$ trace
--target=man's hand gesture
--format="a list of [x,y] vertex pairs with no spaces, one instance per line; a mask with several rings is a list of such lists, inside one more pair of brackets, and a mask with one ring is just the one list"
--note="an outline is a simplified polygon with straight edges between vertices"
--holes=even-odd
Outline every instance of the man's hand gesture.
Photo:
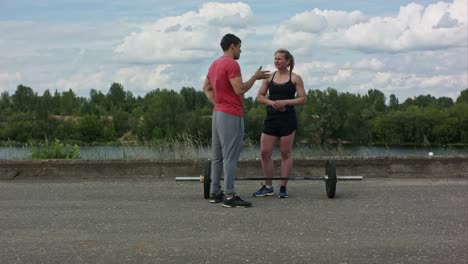
[[270,76],[270,71],[266,70],[262,70],[262,66],[261,65],[257,71],[256,71],[254,75],[256,80],[258,80],[270,78],[271,74]]

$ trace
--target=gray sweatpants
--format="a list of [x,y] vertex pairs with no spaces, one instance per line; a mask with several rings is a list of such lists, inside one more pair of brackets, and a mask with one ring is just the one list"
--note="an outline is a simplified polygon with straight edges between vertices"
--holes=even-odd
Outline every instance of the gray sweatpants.
[[235,193],[235,188],[234,184],[236,176],[237,165],[241,150],[244,134],[244,118],[219,111],[213,111],[212,130],[212,149],[211,186],[212,194],[218,194],[222,190],[220,182],[222,174],[224,174],[224,189],[226,195],[231,195]]

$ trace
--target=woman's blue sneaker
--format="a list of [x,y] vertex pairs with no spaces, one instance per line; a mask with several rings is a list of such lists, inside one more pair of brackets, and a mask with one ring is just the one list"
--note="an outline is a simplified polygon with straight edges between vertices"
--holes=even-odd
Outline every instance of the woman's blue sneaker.
[[282,186],[280,187],[279,196],[277,197],[282,198],[288,198],[288,194],[287,190],[285,186]]
[[264,184],[259,190],[253,193],[253,197],[259,197],[270,196],[274,195],[274,191],[273,187],[267,188],[266,184],[265,186]]

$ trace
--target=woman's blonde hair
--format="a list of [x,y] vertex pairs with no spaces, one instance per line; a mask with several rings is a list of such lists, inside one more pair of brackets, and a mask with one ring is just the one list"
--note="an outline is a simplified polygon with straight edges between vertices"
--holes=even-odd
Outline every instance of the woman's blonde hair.
[[294,61],[294,57],[288,50],[281,48],[274,53],[275,54],[280,53],[284,54],[286,60],[289,60],[289,68],[290,72],[292,72],[294,67],[295,62]]

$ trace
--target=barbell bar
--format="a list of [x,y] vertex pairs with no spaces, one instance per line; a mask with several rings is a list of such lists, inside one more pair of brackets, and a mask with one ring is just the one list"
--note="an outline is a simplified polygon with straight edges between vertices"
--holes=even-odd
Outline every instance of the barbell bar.
[[[266,178],[252,177],[242,178],[238,178],[236,179],[237,181],[242,180],[257,181],[268,180],[328,180],[328,176],[326,175],[322,175],[324,176],[301,176],[284,178],[280,177]],[[197,177],[193,176],[180,176],[175,178],[176,181],[198,181],[201,183],[205,182],[204,181],[204,175],[201,175]],[[337,180],[340,181],[361,181],[363,180],[363,176],[337,176]],[[220,180],[224,180],[223,178]]]
[[[257,181],[270,180],[324,180],[325,182],[326,193],[328,198],[334,198],[336,193],[336,187],[337,181],[362,181],[364,176],[337,176],[336,171],[336,162],[333,160],[327,160],[325,166],[325,175],[321,176],[312,176],[292,177],[282,178],[284,177],[262,178],[255,177],[239,178],[235,180],[253,180]],[[203,183],[204,191],[204,199],[210,199],[211,177],[211,159],[203,163],[203,174],[198,177],[176,177],[175,180],[178,181],[199,181]]]

